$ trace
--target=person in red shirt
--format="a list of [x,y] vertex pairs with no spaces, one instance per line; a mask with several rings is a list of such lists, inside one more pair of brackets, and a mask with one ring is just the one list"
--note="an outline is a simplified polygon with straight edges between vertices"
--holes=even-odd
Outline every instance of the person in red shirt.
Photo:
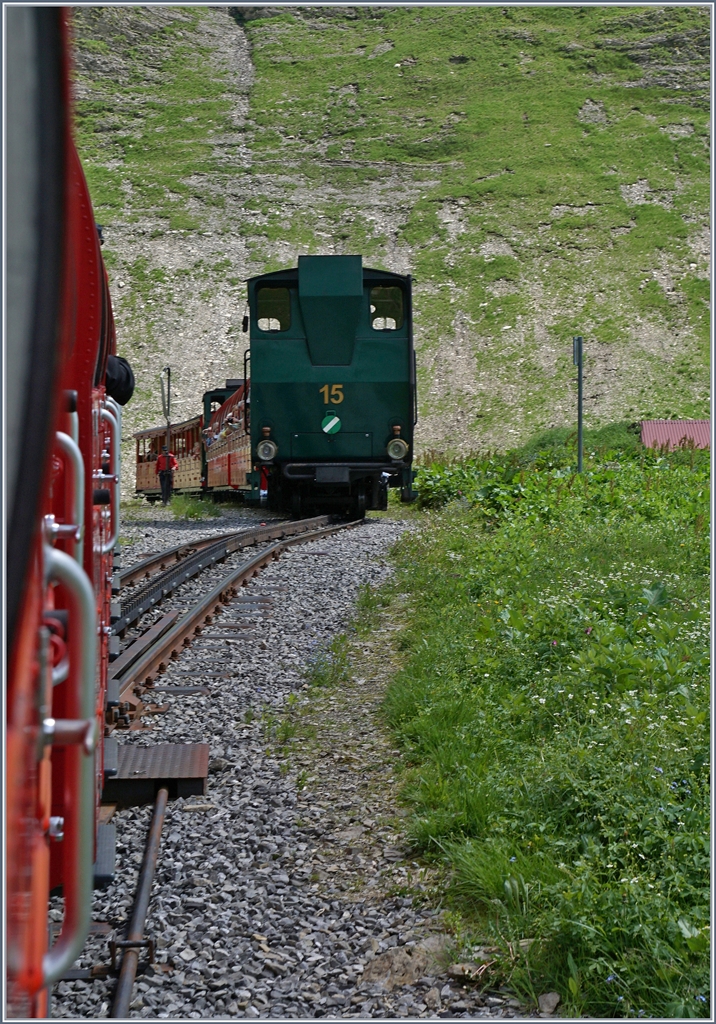
[[178,463],[174,454],[169,452],[166,444],[162,449],[162,453],[157,459],[155,469],[155,473],[159,475],[159,479],[161,488],[163,505],[167,505],[171,498],[173,482],[173,471],[178,468]]

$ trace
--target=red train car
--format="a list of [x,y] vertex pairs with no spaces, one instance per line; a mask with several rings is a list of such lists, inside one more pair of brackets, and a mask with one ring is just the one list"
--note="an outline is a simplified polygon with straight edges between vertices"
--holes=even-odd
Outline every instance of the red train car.
[[169,434],[169,446],[179,463],[173,477],[174,492],[189,494],[237,492],[247,501],[258,501],[258,473],[252,471],[250,436],[246,428],[246,390],[244,381],[227,380],[225,388],[218,388],[204,393],[204,414],[170,427],[160,426],[139,431],[133,435],[136,443],[136,493],[145,495],[151,503],[159,499],[161,492],[156,463]]
[[250,476],[252,469],[250,436],[246,428],[246,386],[243,382],[235,393],[222,404],[212,415],[208,427],[203,431],[206,463],[206,484],[208,489],[240,491],[248,495],[251,491]]
[[[6,500],[10,520],[6,540],[8,663],[6,667],[6,1009],[9,1017],[46,1017],[48,987],[67,971],[81,951],[89,929],[100,796],[104,777],[103,742],[112,593],[113,551],[119,529],[119,471],[122,410],[108,390],[124,403],[132,393],[131,370],[118,384],[115,333],[107,279],[87,184],[73,143],[69,94],[67,14],[62,8],[14,7],[6,10],[7,322],[7,437]],[[66,908],[59,935],[51,944],[48,926],[48,893],[61,885]]]
[[[199,495],[205,486],[205,470],[202,457],[202,417],[198,416],[169,428],[169,447],[177,459],[178,467],[174,473],[173,486],[176,492]],[[156,427],[137,432],[133,436],[136,443],[136,493],[146,495],[150,501],[158,500],[161,495],[160,481],[156,469],[157,459],[167,441],[167,427]]]

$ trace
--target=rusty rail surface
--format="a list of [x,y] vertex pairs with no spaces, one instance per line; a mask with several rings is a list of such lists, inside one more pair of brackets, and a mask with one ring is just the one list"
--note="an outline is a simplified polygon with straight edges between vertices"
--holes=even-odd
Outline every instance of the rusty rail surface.
[[331,516],[325,515],[295,522],[280,522],[260,527],[231,531],[175,546],[150,556],[119,572],[119,584],[120,590],[141,579],[145,579],[170,566],[174,568],[176,564],[189,555],[223,541],[227,542],[242,538],[247,538],[246,544],[241,544],[236,548],[254,543],[251,538],[260,535],[255,542],[277,539],[306,529],[316,529],[329,524]]
[[222,579],[218,585],[200,599],[184,616],[138,659],[119,680],[120,701],[137,704],[132,695],[136,687],[151,687],[155,679],[165,671],[170,660],[177,658],[181,652],[191,644],[192,639],[200,634],[205,624],[209,624],[216,613],[236,594],[239,587],[245,585],[269,563],[279,558],[282,553],[293,545],[309,542],[334,533],[361,525],[362,519],[334,525],[283,539],[253,556]]
[[114,961],[117,947],[124,950],[121,968],[110,1016],[114,1018],[127,1018],[139,960],[139,949],[149,947],[151,960],[153,953],[153,946],[149,941],[144,939],[144,929],[159,850],[164,819],[168,798],[168,789],[160,788],[157,795],[141,868],[133,912],[126,940],[112,943],[112,955]]
[[134,589],[112,621],[112,633],[122,636],[126,630],[177,588],[204,570],[223,560],[233,553],[246,547],[304,533],[328,525],[333,519],[327,515],[305,520],[292,522],[284,521],[268,526],[239,531],[235,531],[212,538],[206,538],[194,544],[175,547],[146,560],[127,572],[131,572],[148,563],[167,566],[163,571],[151,575]]

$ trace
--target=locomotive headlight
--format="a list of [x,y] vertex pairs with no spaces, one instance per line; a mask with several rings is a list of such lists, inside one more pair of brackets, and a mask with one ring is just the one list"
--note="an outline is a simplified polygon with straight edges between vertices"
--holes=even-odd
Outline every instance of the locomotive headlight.
[[269,439],[263,439],[258,444],[256,449],[259,460],[264,462],[268,462],[275,458],[278,450],[277,444],[273,441]]
[[404,459],[408,451],[408,444],[401,438],[395,437],[387,444],[387,452],[391,459],[398,461]]

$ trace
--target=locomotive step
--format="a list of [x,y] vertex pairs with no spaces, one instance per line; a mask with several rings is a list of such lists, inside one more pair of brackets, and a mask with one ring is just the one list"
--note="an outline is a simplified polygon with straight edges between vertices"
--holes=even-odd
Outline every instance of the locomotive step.
[[118,769],[118,745],[117,740],[113,737],[106,737],[104,741],[104,780],[117,775]]
[[116,776],[106,779],[102,796],[103,803],[116,803],[120,808],[154,802],[158,790],[164,786],[169,790],[170,799],[204,794],[208,771],[209,745],[204,743],[182,744],[160,744],[149,747],[141,747],[131,743],[118,744],[118,770]]

